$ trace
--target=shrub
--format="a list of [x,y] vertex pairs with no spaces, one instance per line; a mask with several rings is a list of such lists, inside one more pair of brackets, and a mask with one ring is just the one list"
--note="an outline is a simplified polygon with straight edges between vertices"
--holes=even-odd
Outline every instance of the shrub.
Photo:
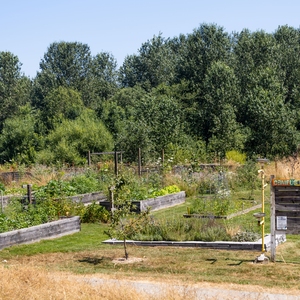
[[87,206],[86,207],[81,219],[83,223],[91,223],[102,222],[107,223],[109,219],[110,215],[108,211],[106,209],[95,202],[93,202],[93,203]]
[[83,174],[85,175],[76,176],[71,179],[69,183],[73,187],[76,194],[83,194],[92,192],[99,191],[103,188],[102,187],[99,180],[93,176],[88,174],[89,175],[87,175]]
[[256,241],[262,236],[259,234],[254,232],[250,232],[246,231],[247,232],[239,232],[235,234],[232,238],[232,240],[238,242],[252,241]]
[[240,164],[244,164],[246,161],[246,154],[235,150],[231,150],[231,151],[226,152],[226,158],[228,161],[232,161],[236,162]]

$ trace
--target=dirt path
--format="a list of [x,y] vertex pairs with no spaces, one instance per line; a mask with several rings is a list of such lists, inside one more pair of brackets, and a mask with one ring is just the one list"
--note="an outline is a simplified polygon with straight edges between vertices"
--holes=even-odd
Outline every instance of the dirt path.
[[193,285],[184,285],[168,283],[148,282],[146,281],[130,280],[105,279],[94,277],[84,278],[77,278],[76,280],[83,281],[94,286],[95,285],[112,285],[117,288],[128,287],[132,288],[138,292],[158,299],[162,299],[166,291],[170,294],[172,291],[176,291],[176,294],[182,296],[182,299],[220,299],[224,300],[239,299],[248,300],[252,299],[267,300],[300,300],[300,296],[289,294],[282,292],[277,293],[270,291],[265,291],[261,288],[251,286],[247,287],[231,285],[220,285],[205,283]]

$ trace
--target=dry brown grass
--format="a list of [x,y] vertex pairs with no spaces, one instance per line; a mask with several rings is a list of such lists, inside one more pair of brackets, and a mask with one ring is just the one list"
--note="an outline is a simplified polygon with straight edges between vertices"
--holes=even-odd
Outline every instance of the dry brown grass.
[[[263,288],[259,286],[228,284],[219,284],[199,281],[197,284],[190,284],[174,279],[165,279],[155,278],[155,281],[151,280],[141,281],[141,278],[130,278],[119,275],[109,276],[104,274],[82,275],[76,275],[71,273],[48,270],[47,267],[34,266],[34,259],[28,265],[24,264],[18,264],[0,265],[0,299],[5,300],[17,299],[28,300],[60,299],[83,300],[92,300],[96,299],[115,300],[131,299],[132,300],[155,300],[163,299],[165,300],[196,299],[268,299],[264,293],[290,295],[297,295],[297,291],[289,290],[274,289]],[[158,294],[156,290],[152,293],[149,292],[152,283],[161,288]],[[131,284],[137,280],[141,286],[145,283],[145,287],[141,289],[137,289]],[[240,297],[230,297],[231,293],[235,293],[240,291]],[[197,296],[197,289],[203,290],[204,294],[199,298],[199,293]],[[216,290],[219,294],[216,297]],[[254,297],[250,295],[254,292]]]
[[[166,283],[172,286],[183,286],[183,293],[187,292],[190,286],[211,287],[242,291],[279,293],[295,295],[299,295],[299,263],[285,263],[285,260],[291,260],[290,256],[299,257],[299,249],[294,242],[288,242],[279,246],[277,250],[277,258],[283,262],[266,264],[266,265],[253,264],[252,260],[259,254],[251,251],[225,251],[198,249],[190,249],[161,247],[131,247],[130,252],[131,264],[116,263],[117,259],[123,256],[123,249],[119,247],[113,247],[91,251],[84,251],[72,253],[51,253],[28,256],[19,256],[11,257],[5,264],[0,262],[0,285],[7,288],[0,288],[0,299],[19,299],[15,297],[3,298],[3,292],[20,293],[19,289],[25,289],[35,287],[37,291],[41,285],[41,296],[47,290],[45,298],[39,297],[39,299],[50,299],[49,295],[54,295],[51,299],[157,299],[183,299],[181,294],[167,288],[163,296],[154,298],[147,295],[139,295],[125,282],[134,281],[161,283]],[[101,294],[95,285],[86,298],[82,298],[82,291],[88,288],[84,280],[93,278],[111,279],[118,282],[123,282],[114,287],[110,293],[111,286],[102,285]],[[122,298],[115,296],[121,293],[124,286],[129,296]],[[185,299],[194,299],[190,293]],[[24,285],[27,279],[30,285]],[[58,298],[62,295],[68,295],[64,298]],[[75,281],[76,289],[72,288]],[[14,291],[14,285],[19,287]],[[36,298],[21,298],[24,299],[38,299]],[[45,288],[47,284],[52,286]],[[77,295],[73,297],[70,293]]]
[[133,290],[127,288],[121,290],[112,286],[91,285],[87,283],[78,281],[73,277],[67,274],[63,274],[56,272],[49,272],[43,269],[38,269],[33,267],[23,266],[17,266],[6,268],[2,266],[0,270],[1,272],[1,277],[0,298],[4,300],[7,299],[28,299],[32,300],[37,299],[81,299],[117,299],[139,299],[137,293]]
[[282,160],[275,162],[269,162],[271,163],[265,165],[264,167],[265,173],[267,180],[271,175],[275,175],[275,177],[280,178],[300,178],[300,159],[298,158],[296,159],[290,158]]
[[162,291],[159,295],[157,293],[149,294],[144,292],[138,291],[126,281],[113,281],[103,280],[103,275],[97,283],[97,278],[88,276],[78,276],[62,272],[51,272],[44,269],[31,266],[18,265],[6,267],[2,265],[0,268],[0,299],[5,300],[17,299],[28,300],[60,299],[85,300],[101,299],[110,300],[121,300],[125,299],[138,300],[143,299],[147,300],[162,299],[170,299],[174,300],[185,299],[196,299],[195,294],[186,288],[177,292],[170,288]]

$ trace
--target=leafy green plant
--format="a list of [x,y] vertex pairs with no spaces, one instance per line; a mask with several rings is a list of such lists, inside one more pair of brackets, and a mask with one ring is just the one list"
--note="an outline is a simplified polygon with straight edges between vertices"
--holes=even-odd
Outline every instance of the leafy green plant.
[[76,176],[71,179],[69,183],[74,189],[76,194],[83,194],[92,192],[96,191],[100,191],[102,188],[103,187],[98,179],[90,174],[85,174],[77,176]]
[[76,190],[75,189],[69,182],[61,180],[50,180],[46,185],[38,188],[35,192],[35,198],[38,199],[53,198],[67,196],[71,196],[76,194]]
[[107,223],[110,217],[110,215],[108,211],[106,209],[95,202],[93,202],[93,203],[87,206],[86,207],[83,214],[81,219],[83,223],[93,223],[102,222]]
[[178,186],[174,185],[170,186],[166,186],[165,188],[155,191],[153,191],[150,195],[150,197],[155,197],[162,196],[175,193],[180,192],[180,188]]

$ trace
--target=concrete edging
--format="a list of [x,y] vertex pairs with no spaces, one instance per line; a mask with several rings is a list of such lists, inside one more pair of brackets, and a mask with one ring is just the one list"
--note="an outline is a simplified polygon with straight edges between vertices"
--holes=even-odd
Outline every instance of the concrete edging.
[[[262,247],[262,241],[260,238],[258,241],[252,242],[242,242],[220,241],[213,242],[193,241],[140,241],[128,240],[125,242],[129,245],[142,246],[149,246],[153,247],[160,246],[186,247],[205,248],[211,249],[228,250],[240,250],[261,251]],[[265,247],[266,251],[270,251],[271,247],[271,235],[266,235],[264,239]],[[286,234],[277,234],[276,237],[276,246],[286,241]],[[120,240],[110,239],[102,242],[106,244],[119,245],[124,243]]]
[[74,217],[66,218],[59,220],[39,225],[21,229],[2,233],[0,233],[0,250],[4,248],[19,244],[27,244],[37,242],[41,240],[55,238],[67,235],[72,234],[81,230],[80,217],[75,215]]

